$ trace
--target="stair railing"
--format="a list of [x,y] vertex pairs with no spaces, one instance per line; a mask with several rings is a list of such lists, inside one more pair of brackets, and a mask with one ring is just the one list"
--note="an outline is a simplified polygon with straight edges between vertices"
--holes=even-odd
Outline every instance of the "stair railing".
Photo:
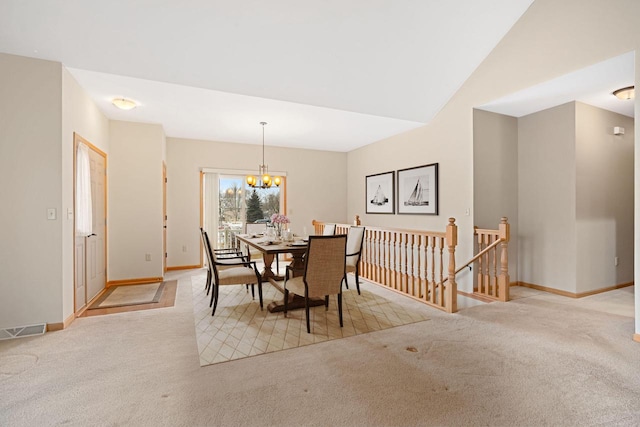
[[474,294],[486,298],[497,301],[509,302],[509,289],[510,279],[508,269],[508,243],[510,239],[510,226],[506,217],[502,217],[498,230],[482,229],[474,226],[474,233],[476,244],[477,254],[454,272],[456,274],[472,264],[476,262],[477,278],[477,283],[474,289]]
[[[455,279],[455,251],[457,244],[457,226],[454,218],[450,218],[446,230],[442,232],[366,226],[362,254],[359,267],[359,276],[446,312],[453,313],[457,311],[457,285]],[[336,234],[346,234],[351,224],[336,224]],[[325,223],[314,220],[312,222],[316,234],[322,234]],[[353,225],[360,225],[360,219],[356,216]],[[446,246],[447,253],[443,252]]]

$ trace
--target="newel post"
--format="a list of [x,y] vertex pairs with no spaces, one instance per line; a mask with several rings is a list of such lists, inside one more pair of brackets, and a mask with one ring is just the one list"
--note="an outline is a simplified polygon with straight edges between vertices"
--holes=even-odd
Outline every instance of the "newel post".
[[500,262],[501,266],[500,275],[498,279],[499,296],[500,300],[504,302],[509,301],[509,294],[510,278],[508,270],[508,243],[510,239],[510,225],[507,217],[502,217],[499,227],[499,236],[502,241],[501,245],[501,257]]
[[455,249],[457,245],[457,240],[458,228],[455,222],[455,218],[449,218],[449,223],[446,229],[446,240],[449,252],[448,275],[448,282],[444,290],[445,294],[446,307],[446,311],[450,313],[457,312],[457,285],[455,279],[455,273],[456,269],[455,262]]

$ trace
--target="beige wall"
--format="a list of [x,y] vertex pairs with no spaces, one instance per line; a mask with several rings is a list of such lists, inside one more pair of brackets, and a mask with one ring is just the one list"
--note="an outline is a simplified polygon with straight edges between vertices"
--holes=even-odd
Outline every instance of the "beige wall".
[[[474,218],[479,227],[492,227],[491,219],[501,212],[508,213],[513,238],[509,253],[511,279],[578,293],[601,289],[633,281],[633,163],[634,119],[581,103],[570,103],[527,116],[520,119],[478,110],[474,110]],[[513,265],[519,237],[523,258],[519,260],[520,274]],[[613,126],[625,126],[625,135],[613,136]],[[620,261],[617,267],[613,261],[617,256]],[[518,231],[519,221],[523,227]]]
[[[62,66],[58,63],[9,55],[0,54],[0,92],[3,98],[0,102],[0,198],[2,205],[0,214],[0,328],[61,321],[62,317],[63,272],[62,168],[61,118],[62,114]],[[57,220],[47,220],[48,208],[56,209]]]
[[[630,118],[581,103],[572,103],[519,118],[519,195],[520,253],[525,254],[519,261],[519,280],[526,282],[576,293],[583,293],[633,281],[633,180],[634,120]],[[613,126],[623,126],[630,132],[623,136],[613,136]],[[617,267],[614,262],[616,256],[620,260]]]
[[[634,205],[633,201],[634,185],[633,179],[634,129],[634,120],[628,117],[581,103],[576,103],[576,192],[577,274],[576,293],[584,292],[633,281],[633,233],[634,229],[633,218]],[[613,134],[613,126],[623,126],[626,134],[618,136]],[[617,267],[613,261],[616,256],[620,260]]]
[[[111,121],[108,167],[108,281],[159,277],[163,275],[162,262],[162,169],[164,134],[162,126],[158,125],[116,121]],[[146,262],[147,253],[152,258]]]
[[518,262],[518,123],[515,117],[508,116],[480,110],[473,110],[473,186],[474,198],[473,213],[474,225],[480,228],[497,229],[501,217],[506,216],[509,220],[511,236],[508,252],[509,256],[509,272],[511,281],[517,281],[518,275],[517,267]]
[[79,85],[68,71],[63,66],[62,73],[62,158],[63,165],[62,184],[62,210],[60,218],[63,226],[62,254],[63,276],[63,318],[67,318],[74,313],[74,219],[73,215],[74,201],[74,188],[73,169],[74,150],[73,133],[77,133],[99,149],[108,154],[109,132],[109,122],[88,95]]
[[525,282],[571,292],[576,292],[576,201],[575,104],[573,102],[522,117],[518,119],[518,174],[519,249],[518,280]]
[[[472,156],[460,156],[460,153],[472,153],[471,126],[466,126],[469,134],[467,139],[459,137],[460,126],[438,135],[433,134],[438,129],[440,120],[438,115],[431,125],[358,149],[348,153],[347,177],[348,185],[348,219],[360,214],[363,226],[388,226],[411,229],[444,231],[450,217],[454,217],[459,227],[459,237],[468,244],[458,246],[457,259],[461,261],[472,257],[472,247],[464,235],[473,232],[473,224],[471,215],[466,215],[466,210],[470,212],[473,205],[472,178]],[[374,174],[428,164],[439,163],[439,215],[399,215],[365,214],[365,176]],[[459,289],[470,291],[472,286],[469,270],[465,270],[458,275]],[[469,125],[471,121],[471,109],[468,113]]]
[[[458,262],[469,259],[472,252],[473,219],[465,215],[465,209],[471,207],[474,198],[473,143],[473,108],[512,93],[630,51],[640,48],[640,32],[637,28],[637,18],[640,14],[640,2],[629,0],[583,2],[579,0],[554,1],[550,0],[536,0],[529,9],[431,122],[424,127],[380,141],[348,154],[348,217],[364,211],[364,175],[435,162],[440,162],[440,215],[436,217],[373,215],[363,216],[365,224],[437,230],[443,229],[448,216],[456,217],[459,228],[459,249],[457,253]],[[469,290],[470,284],[459,277],[463,289]],[[636,293],[637,303],[640,308],[640,280]],[[640,234],[636,240],[636,257],[640,249]],[[521,242],[520,258],[524,257],[525,245]],[[640,71],[636,54],[636,81]],[[636,319],[636,329],[640,331],[640,314]]]
[[[637,0],[598,0],[586,3],[579,0],[536,0],[525,14],[429,124],[416,130],[395,136],[347,154],[342,160],[330,161],[322,157],[331,155],[319,153],[320,162],[310,155],[292,159],[304,166],[292,166],[287,156],[268,161],[273,169],[296,170],[291,190],[303,201],[321,200],[325,203],[293,204],[294,227],[315,217],[328,220],[350,221],[354,214],[360,214],[366,224],[437,230],[443,229],[449,216],[456,217],[460,228],[459,261],[469,258],[472,252],[473,217],[464,213],[473,206],[473,108],[503,96],[615,56],[640,49],[640,32],[637,28],[640,4]],[[68,280],[68,262],[60,217],[69,197],[63,194],[63,172],[68,173],[68,162],[62,154],[62,73],[60,64],[0,54],[0,83],[4,96],[0,110],[0,193],[3,203],[0,219],[12,226],[1,229],[0,255],[4,261],[0,277],[0,327],[43,321],[58,322],[63,321],[63,279]],[[161,224],[156,232],[145,228],[157,218],[160,225],[161,200],[160,169],[162,148],[157,148],[157,159],[149,160],[140,154],[135,139],[122,135],[131,145],[128,152],[122,141],[116,142],[118,155],[109,147],[109,164],[120,156],[119,175],[110,176],[127,195],[126,155],[138,156],[145,170],[147,160],[157,163],[157,172],[150,167],[150,179],[158,181],[158,196],[152,194],[149,209],[136,201],[130,206],[118,199],[115,210],[123,229],[109,228],[117,234],[116,243],[110,234],[110,254],[118,255],[109,261],[115,268],[113,280],[130,275],[156,275],[162,264],[144,263],[145,268],[134,268],[118,258],[126,252],[136,264],[144,253],[161,247]],[[434,162],[440,163],[440,216],[386,215],[364,215],[364,175]],[[176,219],[173,247],[187,241],[190,249],[198,245],[197,230],[199,220],[192,221],[192,199],[199,186],[190,181],[200,166],[256,168],[260,156],[250,157],[243,147],[237,151],[248,155],[234,161],[219,155],[236,149],[205,149],[201,161],[192,154],[183,158],[167,144],[167,160],[170,171],[172,158],[176,158],[175,181],[188,184],[184,195],[175,188],[169,191],[169,203]],[[640,275],[636,281],[636,332],[640,334]],[[635,219],[640,222],[640,186],[635,186]],[[192,264],[198,257],[191,251],[185,258],[175,259],[175,264]],[[635,230],[635,262],[640,263],[640,232]],[[47,207],[57,208],[58,221],[46,221]],[[34,269],[33,247],[36,242],[40,245],[38,252],[43,254]],[[125,218],[143,226],[144,232],[128,228]],[[324,179],[325,185],[304,184],[306,178]],[[640,58],[636,54],[636,81],[640,80]],[[147,179],[141,173],[132,172],[136,183]],[[341,175],[346,191],[336,185]],[[635,150],[636,164],[640,164],[640,150]],[[640,111],[640,102],[636,99],[636,117]],[[186,224],[177,223],[179,218],[189,218]]]
[[[4,95],[0,108],[0,192],[3,203],[0,217],[5,225],[0,236],[0,253],[3,260],[0,275],[0,328],[39,323],[59,323],[73,315],[73,227],[73,131],[77,132],[108,153],[108,121],[64,67],[59,63],[9,55],[0,54],[0,86]],[[56,220],[47,220],[47,211],[50,207],[56,209]]]
[[[200,264],[200,192],[199,173],[202,168],[237,170],[245,170],[255,173],[261,161],[261,146],[207,141],[167,138],[168,208],[168,263],[169,267],[195,265]],[[291,221],[291,227],[294,232],[301,232],[304,226],[310,231],[312,219],[340,222],[346,221],[346,154],[342,153],[272,147],[266,146],[265,159],[271,171],[287,172],[287,213]],[[182,251],[183,245],[188,250]]]

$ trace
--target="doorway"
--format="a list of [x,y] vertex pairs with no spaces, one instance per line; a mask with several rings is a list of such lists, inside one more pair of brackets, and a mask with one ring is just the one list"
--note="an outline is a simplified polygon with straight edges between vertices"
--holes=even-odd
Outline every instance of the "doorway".
[[[74,214],[76,225],[74,229],[75,252],[74,257],[75,272],[74,277],[74,310],[77,314],[81,310],[106,287],[106,220],[107,216],[106,189],[106,177],[107,155],[81,136],[74,133]],[[78,194],[80,183],[78,177],[78,158],[79,147],[88,153],[89,168],[90,220],[90,231],[84,231],[78,232],[78,213],[80,201]]]
[[167,271],[167,173],[166,164],[163,160],[162,171],[162,180],[163,202],[163,213],[162,211],[163,219],[163,255],[162,259],[163,271],[165,274]]

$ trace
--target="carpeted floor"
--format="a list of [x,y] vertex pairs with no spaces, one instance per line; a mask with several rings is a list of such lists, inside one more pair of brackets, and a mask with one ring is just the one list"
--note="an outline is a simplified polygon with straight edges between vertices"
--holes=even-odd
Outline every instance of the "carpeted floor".
[[640,344],[632,341],[634,319],[626,314],[633,305],[632,287],[577,300],[518,287],[512,288],[513,301],[465,308],[453,316],[426,307],[430,320],[201,368],[194,327],[192,280],[202,280],[204,270],[171,273],[167,279],[178,279],[175,307],[75,319],[68,329],[39,336],[0,341],[0,425],[13,427],[66,425],[73,426],[406,426],[411,425],[456,426],[640,426]]
[[260,310],[258,297],[252,298],[252,294],[243,286],[222,286],[215,316],[211,317],[210,298],[204,290],[205,277],[192,279],[193,300],[196,337],[202,366],[338,339],[377,331],[429,319],[424,304],[404,298],[394,301],[364,288],[359,296],[354,286],[343,292],[343,328],[339,323],[336,296],[331,297],[328,311],[324,306],[310,308],[311,333],[307,333],[304,310],[291,310],[285,318],[283,313],[270,313],[266,308],[270,302],[282,300],[283,295],[268,283],[263,284],[263,294],[264,310]]

